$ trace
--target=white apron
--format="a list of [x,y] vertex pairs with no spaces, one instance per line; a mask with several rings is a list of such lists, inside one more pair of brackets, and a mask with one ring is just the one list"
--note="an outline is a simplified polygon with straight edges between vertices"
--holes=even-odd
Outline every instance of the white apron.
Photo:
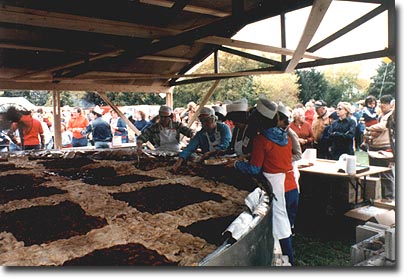
[[287,238],[292,235],[291,227],[286,208],[285,192],[284,187],[285,177],[285,173],[272,174],[263,172],[263,174],[271,184],[272,190],[277,200],[273,199],[272,204],[272,229],[273,237],[279,239]]
[[159,135],[160,135],[160,146],[158,150],[166,151],[179,152],[180,150],[180,145],[177,140],[177,133],[176,129],[170,128],[165,128],[161,127]]
[[245,137],[245,134],[247,129],[247,125],[242,135],[244,136],[242,139],[243,140],[238,141],[239,131],[239,129],[237,134],[236,137],[234,147],[235,152],[238,156],[243,154],[243,150],[242,149],[244,144],[243,139]]
[[216,147],[221,144],[221,136],[220,132],[219,132],[216,127],[215,136],[215,141],[211,142],[211,141],[207,132],[206,131],[206,135],[208,140],[209,147],[209,151],[216,151]]

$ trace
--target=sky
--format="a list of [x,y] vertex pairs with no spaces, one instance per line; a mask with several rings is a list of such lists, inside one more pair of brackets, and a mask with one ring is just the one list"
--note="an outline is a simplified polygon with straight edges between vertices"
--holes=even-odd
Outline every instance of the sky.
[[[327,58],[379,50],[384,49],[387,45],[387,11],[374,18],[315,52],[316,55]],[[327,37],[378,6],[374,4],[360,3],[354,3],[347,1],[333,1],[326,13],[318,29],[309,46],[311,46]],[[280,35],[280,17],[271,18],[247,26],[236,34],[233,38],[239,40],[279,47],[281,46]],[[309,7],[286,14],[286,43],[287,49],[295,50],[302,34],[311,9],[311,7]],[[360,61],[361,69],[360,77],[369,78],[376,74],[376,70],[381,60],[379,59]],[[324,67],[318,67],[319,70]]]

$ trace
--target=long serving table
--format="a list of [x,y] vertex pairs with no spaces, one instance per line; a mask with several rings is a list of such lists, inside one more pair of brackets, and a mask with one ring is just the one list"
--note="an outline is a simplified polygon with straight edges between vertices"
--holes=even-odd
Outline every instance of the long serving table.
[[[342,177],[348,179],[354,179],[355,183],[352,184],[355,190],[355,208],[359,205],[358,201],[359,199],[358,195],[359,191],[359,187],[361,187],[363,200],[365,203],[366,193],[366,184],[367,176],[378,174],[385,172],[390,170],[392,168],[385,167],[373,166],[369,166],[369,170],[353,175],[349,175],[344,172],[338,172],[338,166],[337,161],[332,160],[318,159],[313,162],[313,165],[307,166],[303,166],[299,167],[299,171],[302,172],[312,173],[338,177]],[[361,178],[363,183],[359,183]],[[351,182],[351,180],[348,181]]]

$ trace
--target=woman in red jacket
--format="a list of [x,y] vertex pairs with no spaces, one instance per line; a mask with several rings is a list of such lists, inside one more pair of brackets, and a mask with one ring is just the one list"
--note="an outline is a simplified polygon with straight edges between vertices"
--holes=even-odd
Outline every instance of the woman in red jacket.
[[[32,113],[29,111],[19,111],[14,107],[10,107],[6,113],[6,118],[12,122],[8,135],[14,144],[21,147],[22,150],[33,150],[44,149],[45,145],[45,140],[42,125],[40,121],[32,117]],[[16,136],[15,133],[17,130],[19,133],[19,140]]]

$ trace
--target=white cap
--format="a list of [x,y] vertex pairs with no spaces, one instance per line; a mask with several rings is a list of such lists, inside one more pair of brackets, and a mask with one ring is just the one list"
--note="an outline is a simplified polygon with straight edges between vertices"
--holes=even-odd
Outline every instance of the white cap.
[[227,112],[244,112],[248,111],[248,103],[246,98],[244,98],[237,101],[235,101],[231,104],[226,105]]
[[104,112],[97,104],[97,107],[96,105],[92,111],[98,114],[103,115],[104,113]]
[[277,109],[277,111],[282,113],[289,118],[291,117],[291,113],[287,108],[282,102],[279,102]]
[[161,107],[160,105],[159,114],[161,116],[165,116],[167,117],[171,115],[172,113],[172,108],[166,105],[162,105]]
[[259,98],[256,104],[256,108],[259,113],[266,117],[270,119],[273,119],[275,116],[277,112],[278,107],[276,103],[267,99],[263,98]]
[[213,116],[215,116],[215,112],[214,109],[208,107],[204,107],[200,110],[199,117],[200,118],[205,118]]
[[225,116],[226,115],[226,111],[223,106],[215,105],[211,107],[214,109],[215,113],[219,113]]

